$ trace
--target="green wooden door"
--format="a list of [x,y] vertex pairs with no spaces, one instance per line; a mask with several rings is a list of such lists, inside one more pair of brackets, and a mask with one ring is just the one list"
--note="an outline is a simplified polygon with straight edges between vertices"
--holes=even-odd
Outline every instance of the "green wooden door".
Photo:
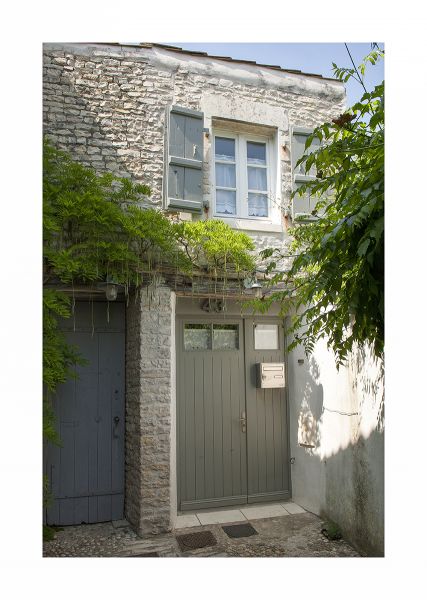
[[[289,497],[286,399],[283,389],[257,390],[255,378],[255,362],[283,362],[283,329],[275,319],[278,340],[275,349],[256,350],[254,343],[254,320],[214,316],[203,319],[181,318],[177,319],[177,426],[178,510],[193,510],[241,504]],[[262,332],[263,344],[268,346],[268,331]]]

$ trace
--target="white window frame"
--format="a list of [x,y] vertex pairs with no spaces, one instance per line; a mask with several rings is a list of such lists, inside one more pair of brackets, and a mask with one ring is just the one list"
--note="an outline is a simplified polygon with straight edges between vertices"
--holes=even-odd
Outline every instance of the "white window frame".
[[[274,179],[273,174],[274,156],[273,139],[266,136],[237,132],[231,130],[215,128],[213,132],[212,167],[213,186],[213,217],[220,218],[225,221],[230,220],[241,220],[254,221],[269,224],[273,223],[273,217],[274,213],[272,203],[275,198],[273,182]],[[236,191],[236,214],[232,215],[217,212],[216,207],[216,168],[215,145],[217,136],[235,140]],[[247,153],[247,142],[263,143],[266,145],[267,197],[268,215],[265,217],[249,215],[248,207],[249,207],[248,197],[249,193],[248,186],[248,168]],[[257,193],[253,189],[251,193]],[[234,164],[228,161],[227,164]]]

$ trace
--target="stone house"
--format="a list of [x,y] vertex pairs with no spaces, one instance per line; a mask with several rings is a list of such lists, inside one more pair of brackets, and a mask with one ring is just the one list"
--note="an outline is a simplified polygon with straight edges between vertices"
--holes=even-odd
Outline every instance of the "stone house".
[[[47,523],[64,525],[127,518],[141,536],[171,530],[179,513],[199,509],[293,499],[308,510],[337,521],[350,540],[367,554],[383,554],[383,383],[381,366],[367,353],[352,356],[347,367],[336,371],[333,358],[322,343],[308,359],[301,350],[285,353],[286,323],[273,308],[265,317],[242,311],[240,299],[231,297],[219,314],[221,295],[172,286],[165,280],[127,305],[119,299],[110,305],[110,323],[105,323],[104,302],[89,303],[86,289],[77,290],[76,325],[66,333],[91,361],[77,382],[64,385],[56,406],[63,447],[46,451],[45,464],[55,501],[46,513]],[[154,44],[44,44],[44,132],[53,143],[84,164],[151,185],[153,207],[178,213],[180,219],[221,219],[254,238],[257,249],[287,244],[288,230],[298,214],[311,213],[310,197],[290,199],[291,191],[307,177],[295,167],[311,129],[341,113],[345,107],[345,91],[342,83],[317,75]],[[271,387],[261,387],[263,376]]]

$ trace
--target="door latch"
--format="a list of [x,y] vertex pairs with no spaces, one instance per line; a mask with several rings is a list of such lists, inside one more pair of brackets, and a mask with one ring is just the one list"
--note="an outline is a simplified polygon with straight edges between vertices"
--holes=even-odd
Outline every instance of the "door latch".
[[240,419],[241,429],[241,430],[244,434],[246,432],[247,422],[246,415],[246,411],[242,411]]
[[120,419],[118,416],[115,416],[114,419],[114,423],[117,425],[119,423]]

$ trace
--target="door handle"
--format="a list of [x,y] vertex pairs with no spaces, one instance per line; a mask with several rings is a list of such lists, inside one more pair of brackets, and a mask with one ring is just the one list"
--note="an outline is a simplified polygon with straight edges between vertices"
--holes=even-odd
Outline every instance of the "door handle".
[[241,416],[239,420],[240,420],[241,427],[241,431],[244,433],[246,432],[247,422],[246,415],[246,411],[242,411]]
[[119,423],[120,419],[118,416],[115,416],[114,419],[114,423],[117,424]]

